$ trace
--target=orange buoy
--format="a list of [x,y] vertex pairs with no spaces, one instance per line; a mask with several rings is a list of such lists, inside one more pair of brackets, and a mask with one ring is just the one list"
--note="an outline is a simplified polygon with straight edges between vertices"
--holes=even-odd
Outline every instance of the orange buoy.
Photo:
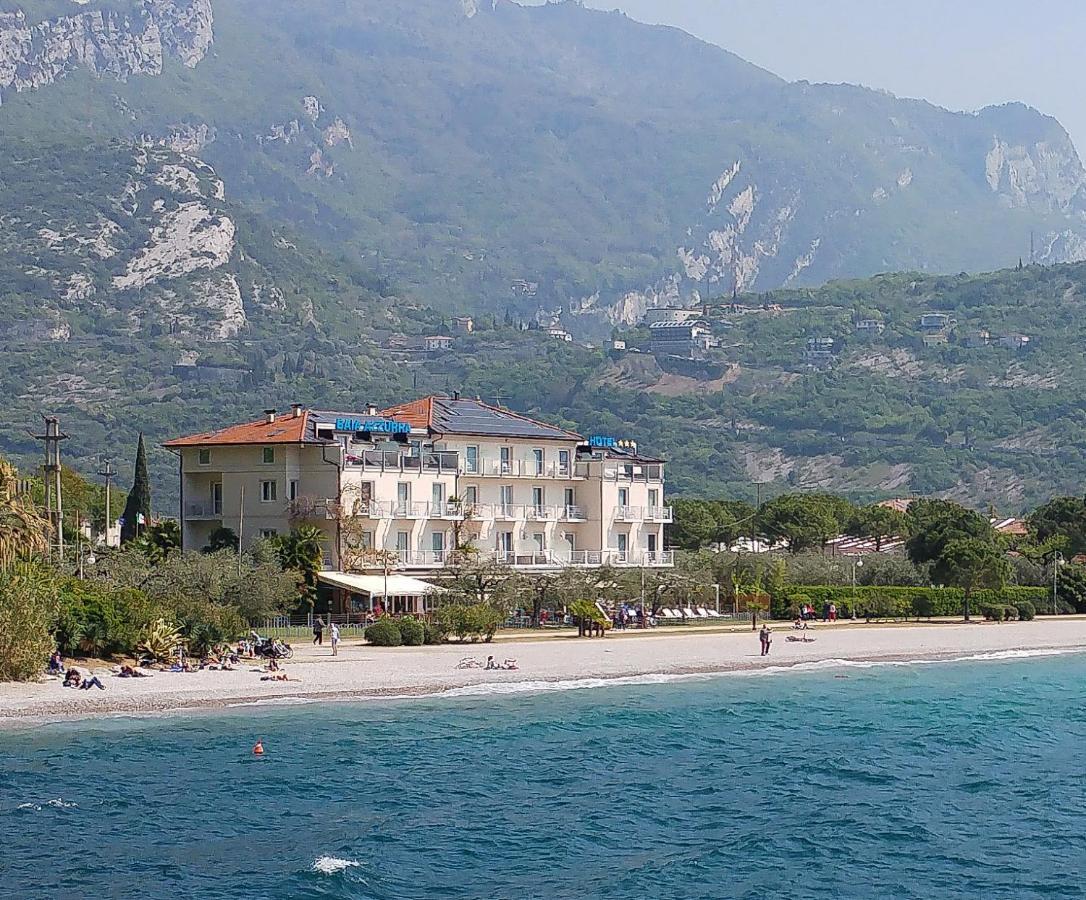
[[254,746],[252,751],[254,755],[261,755],[264,753],[263,742],[258,740]]

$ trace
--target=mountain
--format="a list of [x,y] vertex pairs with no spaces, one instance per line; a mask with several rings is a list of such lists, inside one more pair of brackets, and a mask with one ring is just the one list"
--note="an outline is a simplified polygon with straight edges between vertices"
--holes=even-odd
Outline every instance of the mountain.
[[[0,451],[32,467],[42,448],[30,435],[44,410],[62,416],[67,461],[89,473],[106,452],[125,470],[139,430],[147,432],[158,512],[174,509],[176,462],[158,442],[295,402],[349,408],[456,388],[581,431],[633,438],[669,459],[669,487],[685,495],[748,495],[792,489],[831,489],[865,499],[922,491],[1016,512],[1059,492],[1078,493],[1085,474],[1086,264],[1030,265],[986,275],[933,275],[922,270],[979,270],[1027,255],[1031,231],[1038,261],[1082,256],[1084,175],[1072,145],[1056,121],[1013,104],[965,116],[855,87],[791,84],[690,36],[564,3],[526,9],[501,0],[307,0],[0,0],[0,391],[6,397]],[[653,352],[639,313],[697,291],[719,346],[696,364]],[[532,324],[558,311],[580,334],[617,332],[630,349],[610,352],[552,338]],[[423,335],[454,334],[452,350],[425,353]],[[476,332],[456,333],[451,313],[473,311]],[[829,276],[907,271],[816,286]],[[919,324],[923,314],[947,316],[934,331]]]
[[564,319],[579,333],[603,336],[614,323],[631,323],[649,306],[691,296],[809,284],[884,271],[985,271],[1028,257],[1031,235],[1040,263],[1086,259],[1086,175],[1068,135],[1055,120],[1016,104],[965,114],[848,85],[790,83],[676,29],[642,25],[618,13],[595,12],[570,1],[523,8],[507,0],[76,0],[0,0],[0,126],[4,134],[47,144],[77,135],[161,144],[211,164],[233,200],[338,252],[424,301],[445,310],[485,310]]

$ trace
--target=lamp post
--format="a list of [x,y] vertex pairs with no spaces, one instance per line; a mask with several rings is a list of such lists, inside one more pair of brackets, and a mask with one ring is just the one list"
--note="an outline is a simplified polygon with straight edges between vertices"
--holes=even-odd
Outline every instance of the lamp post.
[[852,566],[852,619],[858,619],[858,615],[856,607],[857,570],[863,566],[863,560],[854,556]]
[[1058,604],[1057,600],[1058,594],[1058,571],[1064,560],[1061,552],[1057,550],[1053,554],[1053,582],[1052,586],[1053,594],[1053,615],[1058,615]]

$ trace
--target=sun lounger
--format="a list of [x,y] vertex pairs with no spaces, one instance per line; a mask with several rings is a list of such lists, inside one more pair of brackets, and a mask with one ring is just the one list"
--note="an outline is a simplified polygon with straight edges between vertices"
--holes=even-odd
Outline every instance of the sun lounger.
[[698,607],[697,610],[701,617],[706,618],[716,618],[720,616],[716,612],[708,609],[704,607]]
[[658,611],[660,619],[670,620],[675,618],[672,609],[662,608]]
[[696,619],[702,617],[696,613],[693,609],[689,608],[684,608],[683,611],[687,618]]

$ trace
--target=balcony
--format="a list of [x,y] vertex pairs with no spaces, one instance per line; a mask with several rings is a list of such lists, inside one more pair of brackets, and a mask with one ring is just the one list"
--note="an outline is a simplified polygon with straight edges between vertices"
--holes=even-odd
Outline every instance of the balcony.
[[347,451],[345,461],[347,468],[373,472],[415,473],[426,472],[438,474],[456,474],[460,467],[459,454],[452,451],[430,451],[415,455],[397,450],[363,450],[358,452]]
[[644,521],[650,522],[669,523],[673,522],[673,509],[669,506],[650,506],[645,508],[645,516]]
[[222,518],[222,509],[221,504],[190,502],[186,502],[184,506],[185,519],[190,521],[203,520],[218,520]]
[[602,476],[605,480],[620,481],[663,482],[663,466],[659,464],[645,464],[623,463],[617,465],[608,463],[602,467]]
[[397,501],[386,505],[381,503],[381,506],[389,508],[389,512],[381,517],[389,517],[397,519],[409,519],[428,518],[430,511],[430,503]]
[[[472,553],[473,558],[518,568],[535,568],[558,569],[570,567],[577,568],[592,568],[608,565],[620,568],[666,568],[674,565],[673,551],[570,550],[536,550],[517,551],[508,550],[476,551]],[[456,562],[457,550],[396,550],[397,568],[419,569],[438,569]],[[373,570],[381,568],[375,564]]]
[[294,518],[309,520],[320,519],[332,520],[337,517],[338,501],[334,498],[308,497],[299,497],[294,500],[288,502],[287,514]]
[[499,459],[483,458],[478,460],[474,467],[464,467],[460,473],[465,476],[546,479],[563,479],[582,478],[587,476],[587,471],[579,473],[573,463],[563,464],[555,462],[545,463],[541,466],[535,460],[512,460],[503,462]]
[[528,521],[557,521],[559,514],[559,508],[556,506],[542,505],[531,505],[524,507],[525,517]]
[[574,505],[567,505],[559,508],[559,513],[561,521],[572,522],[576,522],[587,521],[587,517],[585,511],[582,507]]
[[657,506],[644,507],[636,506],[618,506],[614,517],[617,521],[634,522],[667,523],[672,522],[672,508]]

